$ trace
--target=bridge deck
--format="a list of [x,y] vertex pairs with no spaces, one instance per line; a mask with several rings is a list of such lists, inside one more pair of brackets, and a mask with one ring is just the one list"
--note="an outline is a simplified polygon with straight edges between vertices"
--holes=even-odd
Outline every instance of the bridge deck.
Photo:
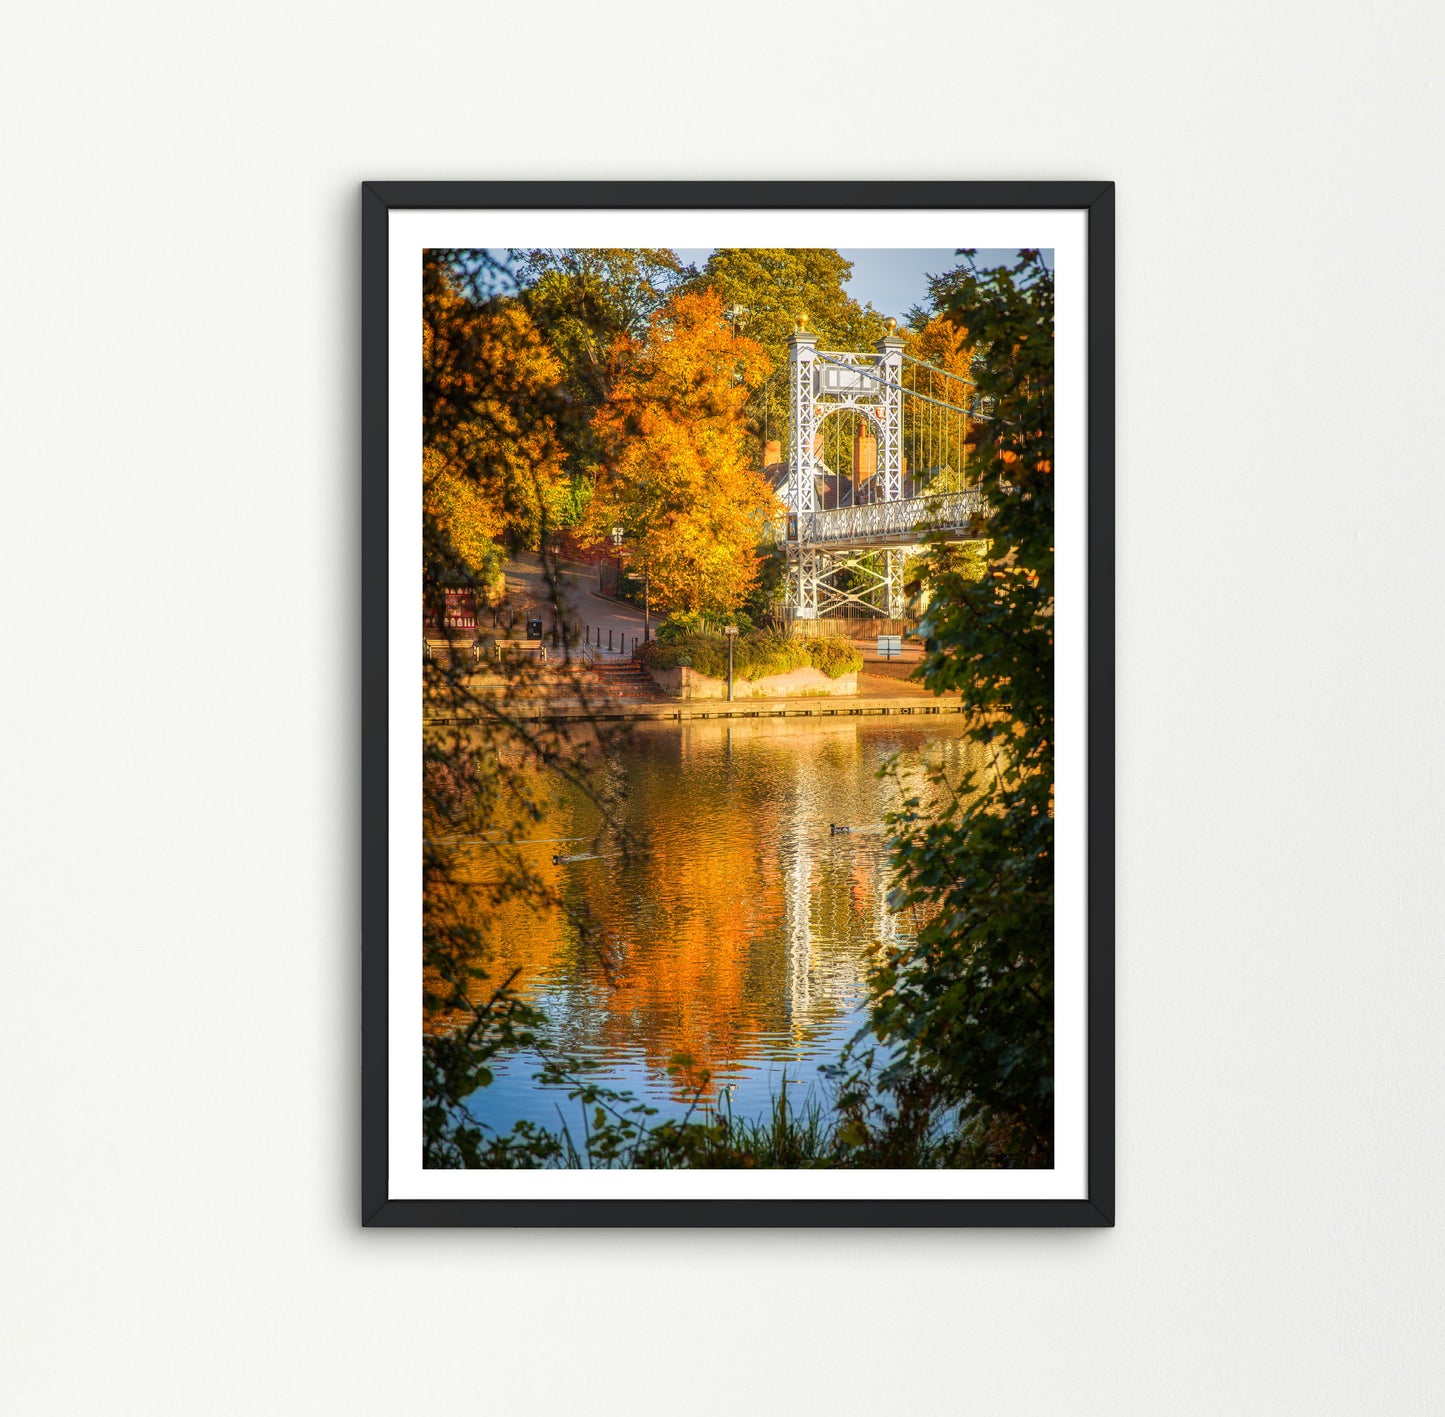
[[879,502],[816,512],[804,519],[800,538],[803,545],[819,549],[846,550],[921,545],[928,533],[958,533],[961,540],[992,510],[982,492],[974,488],[963,492]]

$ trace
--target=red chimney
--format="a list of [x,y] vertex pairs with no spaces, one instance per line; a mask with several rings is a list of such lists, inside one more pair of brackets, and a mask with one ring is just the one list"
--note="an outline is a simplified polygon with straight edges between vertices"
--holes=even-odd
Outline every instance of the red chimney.
[[855,430],[853,449],[853,497],[856,505],[860,487],[875,475],[877,468],[877,440],[869,424],[861,420]]

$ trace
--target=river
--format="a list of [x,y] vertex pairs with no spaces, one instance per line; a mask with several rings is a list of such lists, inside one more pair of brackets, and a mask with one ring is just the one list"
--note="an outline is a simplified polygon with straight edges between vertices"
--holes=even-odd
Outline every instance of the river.
[[[549,1019],[557,1045],[600,1064],[599,1080],[644,1096],[665,1115],[680,1115],[699,1087],[709,1104],[725,1096],[738,1115],[762,1115],[785,1085],[791,1101],[828,1098],[828,1084],[818,1073],[864,1022],[869,955],[875,945],[907,939],[910,921],[889,911],[885,812],[899,802],[900,782],[878,771],[896,753],[909,790],[930,791],[922,763],[945,761],[954,781],[978,751],[952,716],[920,725],[900,718],[776,719],[637,725],[617,763],[627,782],[620,823],[636,847],[626,858],[591,844],[601,822],[596,808],[579,794],[566,797],[536,843],[541,870],[563,899],[591,915],[597,933],[590,942],[563,911],[513,913],[497,931],[496,976],[520,969],[519,988]],[[533,1081],[534,1057],[499,1059],[495,1082],[470,1100],[474,1116],[503,1130],[522,1117],[555,1128],[561,1116],[574,1125],[578,1105]],[[667,1070],[678,1054],[691,1060],[678,1071]],[[549,854],[590,857],[553,863]]]

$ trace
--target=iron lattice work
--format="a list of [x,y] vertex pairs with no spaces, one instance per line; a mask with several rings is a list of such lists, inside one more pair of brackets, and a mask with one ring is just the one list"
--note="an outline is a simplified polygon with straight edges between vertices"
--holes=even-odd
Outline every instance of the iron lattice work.
[[845,549],[891,545],[910,547],[920,545],[933,530],[958,531],[971,529],[979,519],[990,517],[993,510],[980,489],[971,490],[815,511],[810,523],[809,538],[814,547]]
[[812,334],[800,329],[790,340],[790,428],[788,457],[785,609],[796,620],[840,614],[903,617],[905,610],[903,563],[931,531],[966,536],[990,512],[980,492],[965,488],[968,421],[983,415],[973,402],[971,382],[906,355],[904,339],[890,332],[871,353],[820,351]]

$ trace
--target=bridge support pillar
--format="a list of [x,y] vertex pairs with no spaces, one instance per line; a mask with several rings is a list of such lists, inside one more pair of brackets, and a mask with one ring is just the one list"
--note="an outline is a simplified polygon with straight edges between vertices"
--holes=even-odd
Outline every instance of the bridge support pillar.
[[905,613],[904,571],[905,553],[902,549],[891,549],[886,552],[886,585],[885,596],[887,617],[894,619],[902,619]]
[[816,619],[818,612],[818,557],[805,543],[811,538],[811,522],[815,510],[816,438],[818,420],[815,384],[816,336],[806,330],[806,316],[800,316],[789,343],[791,423],[789,457],[786,607],[796,619]]
[[882,499],[890,502],[903,497],[903,360],[905,340],[891,332],[877,344],[881,405],[877,412],[882,434],[879,451],[879,469]]
[[821,557],[809,547],[791,543],[787,547],[787,573],[785,605],[795,619],[816,619],[818,615],[818,587]]

